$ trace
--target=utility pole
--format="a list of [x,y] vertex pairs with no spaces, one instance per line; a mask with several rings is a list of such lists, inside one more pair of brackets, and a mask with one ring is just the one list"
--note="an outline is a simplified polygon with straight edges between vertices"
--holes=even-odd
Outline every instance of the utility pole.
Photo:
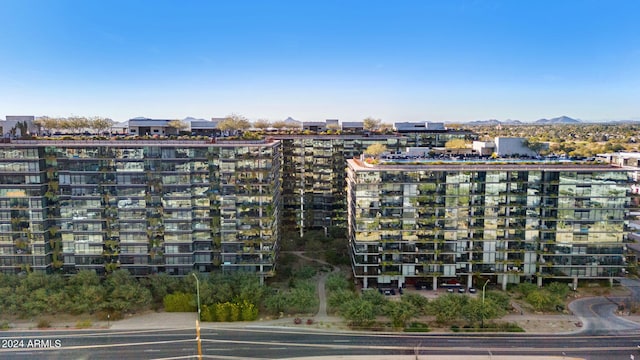
[[304,188],[300,188],[300,215],[301,213],[300,222],[300,237],[301,239],[304,235]]
[[482,313],[481,328],[484,328],[484,321],[485,303],[485,290],[486,286],[489,282],[489,279],[487,279],[483,286],[482,293]]

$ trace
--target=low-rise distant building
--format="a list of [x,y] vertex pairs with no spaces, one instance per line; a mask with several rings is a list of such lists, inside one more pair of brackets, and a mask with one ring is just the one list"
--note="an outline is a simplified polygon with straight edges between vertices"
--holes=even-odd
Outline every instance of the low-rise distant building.
[[394,130],[401,133],[409,132],[432,131],[445,131],[447,130],[444,123],[434,122],[396,122],[393,126]]
[[7,115],[5,120],[0,122],[0,126],[2,133],[2,137],[22,137],[28,134],[36,134],[38,131],[38,127],[34,124],[35,117],[31,115],[27,116],[17,116]]
[[327,127],[327,126],[326,122],[314,121],[306,121],[302,123],[302,127],[304,131],[305,130],[316,132],[322,132],[326,131]]
[[480,156],[490,156],[494,153],[496,148],[495,143],[496,142],[490,141],[473,141],[472,146],[473,151],[479,155]]
[[523,156],[534,157],[538,155],[538,154],[527,146],[526,139],[518,137],[495,137],[495,151],[500,157],[519,156]]
[[342,125],[342,129],[344,132],[359,133],[363,132],[364,130],[364,122],[360,121],[355,121],[357,122],[343,122]]
[[173,120],[167,119],[153,119],[141,117],[129,119],[128,124],[129,134],[134,135],[142,136],[149,135],[159,135],[164,136],[170,134],[170,128],[169,123]]

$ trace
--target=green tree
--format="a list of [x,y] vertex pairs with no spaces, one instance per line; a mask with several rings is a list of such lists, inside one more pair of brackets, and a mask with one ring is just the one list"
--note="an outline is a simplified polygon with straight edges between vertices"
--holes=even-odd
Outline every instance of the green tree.
[[319,303],[318,299],[315,292],[315,288],[301,287],[297,287],[290,290],[289,297],[289,303],[293,310],[300,313],[312,313],[316,311]]
[[538,289],[527,294],[526,299],[527,303],[533,306],[536,311],[540,311],[549,310],[553,309],[555,305],[559,303],[557,297],[551,294],[547,291],[542,290]]
[[412,304],[416,309],[418,311],[418,315],[426,315],[428,311],[429,301],[427,298],[419,294],[412,293],[409,293],[402,295],[401,300],[408,303]]
[[176,293],[166,295],[163,300],[164,310],[167,312],[192,312],[197,311],[197,307],[198,306],[194,305],[195,301],[195,295],[191,293],[174,292]]
[[163,303],[165,296],[178,290],[180,280],[177,278],[164,273],[159,273],[148,276],[140,280],[143,285],[150,291],[152,298],[152,307],[158,309]]
[[331,310],[335,311],[339,313],[342,311],[342,306],[352,300],[357,299],[357,294],[350,290],[342,289],[338,289],[336,290],[332,290],[327,300],[327,304]]
[[349,289],[350,285],[348,280],[346,278],[342,273],[334,273],[329,274],[325,283],[326,288],[331,291],[336,291],[342,289]]
[[500,308],[504,310],[508,310],[511,309],[511,300],[508,294],[505,293],[500,291],[487,291],[486,294],[486,299],[489,299],[494,303]]
[[385,311],[387,316],[391,319],[392,323],[395,328],[404,328],[409,321],[417,316],[419,312],[417,308],[411,303],[406,301],[391,301],[386,304]]
[[569,291],[569,287],[567,284],[558,282],[552,282],[546,286],[545,289],[557,297],[561,298],[565,298],[568,295]]
[[484,320],[489,320],[497,318],[505,314],[505,310],[501,308],[498,304],[494,303],[491,299],[487,299],[483,302],[482,298],[469,298],[462,308],[461,315],[473,325]]
[[287,294],[282,292],[277,292],[266,297],[264,303],[266,310],[272,314],[276,314],[283,313],[287,310],[288,306],[289,299]]
[[521,293],[526,297],[530,293],[538,290],[538,289],[537,285],[530,283],[528,283],[524,282],[526,283],[521,283],[517,285],[517,291]]
[[123,313],[129,312],[143,308],[151,301],[151,294],[149,290],[141,286],[135,278],[127,270],[117,270],[106,276],[105,285],[107,294],[106,301],[103,305],[103,309],[117,311]]
[[[233,301],[234,295],[233,288],[231,282],[223,277],[222,274],[211,274],[204,279],[207,281],[201,281],[200,284],[201,301],[204,303],[209,304],[221,303]],[[196,288],[195,278],[194,280],[192,275],[188,281],[192,289]]]
[[234,296],[236,301],[241,302],[245,301],[255,305],[259,305],[263,301],[265,294],[265,286],[262,286],[258,277],[251,274],[236,273],[243,276],[238,276],[234,282],[236,285],[236,289],[234,289]]
[[376,315],[381,315],[384,313],[384,309],[389,300],[383,295],[377,291],[366,291],[361,295],[361,299],[370,303],[374,306],[374,310]]
[[70,297],[68,309],[72,314],[76,314],[91,313],[99,309],[104,302],[106,297],[105,287],[101,284],[100,278],[95,271],[89,270],[81,270],[76,274],[69,278],[66,290]]
[[347,302],[349,303],[344,304],[341,314],[346,320],[350,322],[352,326],[359,327],[365,327],[371,325],[374,321],[376,316],[376,312],[372,303],[362,298],[358,298]]
[[454,294],[446,294],[435,299],[429,302],[429,314],[435,316],[438,323],[447,323],[459,319],[462,313],[462,309],[468,300],[468,296],[461,296]]

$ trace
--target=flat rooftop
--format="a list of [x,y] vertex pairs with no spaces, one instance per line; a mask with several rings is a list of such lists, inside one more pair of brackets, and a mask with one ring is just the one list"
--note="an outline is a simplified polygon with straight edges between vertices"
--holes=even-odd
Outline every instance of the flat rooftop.
[[594,170],[609,171],[613,170],[626,171],[626,170],[616,165],[593,162],[564,160],[509,159],[493,159],[489,160],[475,159],[464,160],[452,159],[423,159],[408,159],[378,160],[377,164],[374,159],[373,163],[358,159],[351,159],[347,161],[350,166],[356,170],[361,171],[366,171],[403,170],[408,171],[425,170],[425,169],[438,171],[439,170],[445,171],[455,169],[456,171],[465,170],[469,170],[480,171],[484,170],[491,171],[499,170],[512,171],[533,171],[537,170],[578,171]]

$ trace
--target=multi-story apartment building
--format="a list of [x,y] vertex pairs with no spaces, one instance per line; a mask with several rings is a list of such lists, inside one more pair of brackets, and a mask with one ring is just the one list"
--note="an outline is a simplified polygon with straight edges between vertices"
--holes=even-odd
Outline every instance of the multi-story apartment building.
[[289,230],[346,225],[346,207],[345,194],[346,160],[361,154],[368,146],[378,143],[384,144],[391,151],[402,151],[406,146],[406,140],[403,136],[375,135],[368,136],[360,135],[273,135],[282,142],[283,150],[283,225]]
[[478,136],[474,132],[466,130],[450,129],[445,126],[444,123],[420,122],[399,122],[394,124],[394,130],[398,133],[404,135],[407,139],[408,146],[413,147],[428,147],[432,148],[439,147],[444,147],[449,140],[460,139],[470,142],[478,139]]
[[572,163],[515,162],[504,159],[493,162],[453,162],[416,160],[411,163],[380,163],[372,165],[361,159],[350,159],[348,163],[347,191],[348,213],[348,228],[354,275],[365,288],[380,286],[400,287],[406,284],[429,283],[435,288],[441,283],[454,279],[472,288],[476,277],[486,278],[505,287],[509,282],[532,281],[541,285],[544,278],[582,279],[609,279],[622,273],[625,266],[625,219],[628,202],[628,174],[626,170],[608,165]]
[[384,135],[368,134],[328,135],[323,134],[301,135],[272,135],[283,142],[283,197],[284,209],[283,224],[287,230],[335,226],[346,227],[346,161],[363,153],[372,144],[384,144],[390,153],[404,152],[409,145],[427,148],[440,147],[452,139],[474,140],[478,136],[469,131],[445,129],[443,125],[435,129],[422,127],[408,129],[406,125],[414,123],[406,123],[398,128],[401,133]]
[[207,272],[219,267],[224,271],[251,271],[267,277],[273,273],[280,236],[281,188],[281,147],[279,141],[227,141],[214,143],[206,141],[98,141],[45,140],[41,141],[14,141],[0,145],[0,272],[17,272],[29,267],[44,271],[59,269],[69,274],[81,269],[94,269],[101,272],[124,267],[137,276],[158,272],[181,275],[193,270]]

